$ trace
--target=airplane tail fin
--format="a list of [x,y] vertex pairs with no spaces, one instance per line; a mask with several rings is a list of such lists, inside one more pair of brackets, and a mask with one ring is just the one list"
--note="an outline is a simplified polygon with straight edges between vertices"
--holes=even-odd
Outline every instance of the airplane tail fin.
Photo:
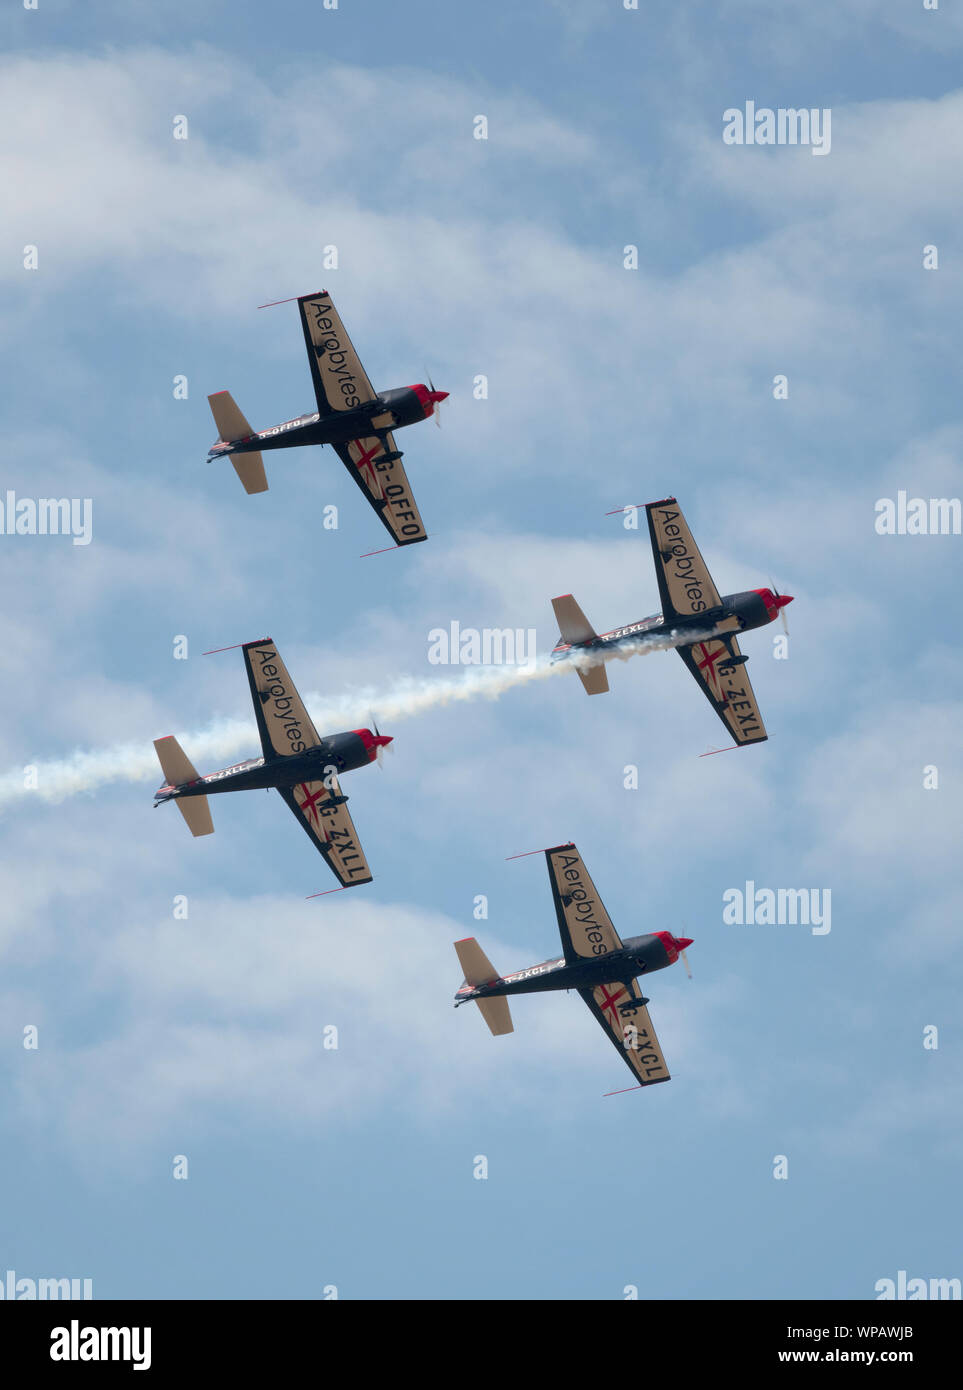
[[[465,976],[464,984],[474,986],[490,983],[501,978],[474,938],[467,938],[453,943]],[[511,1033],[514,1029],[507,998],[502,996],[474,1000],[491,1032],[495,1036]]]
[[[562,641],[576,647],[595,640],[598,635],[571,594],[551,599],[559,627]],[[610,689],[605,666],[600,664],[583,668],[576,666],[577,673],[587,694],[605,693]]]
[[[198,773],[173,736],[168,736],[154,741],[155,750],[169,786],[175,787],[198,780]],[[191,832],[195,837],[213,833],[214,828],[207,795],[174,799]]]
[[[222,442],[231,443],[250,438],[254,432],[228,391],[223,391],[207,397]],[[236,472],[248,494],[263,492],[269,490],[262,455],[259,450],[229,455]]]

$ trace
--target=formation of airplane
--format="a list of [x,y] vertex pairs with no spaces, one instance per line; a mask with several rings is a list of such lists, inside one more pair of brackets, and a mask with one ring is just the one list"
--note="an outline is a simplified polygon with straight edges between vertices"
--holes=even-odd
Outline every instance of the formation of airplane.
[[514,1031],[508,1000],[512,995],[576,989],[642,1087],[670,1080],[670,1075],[647,1009],[649,1001],[640,990],[636,978],[670,966],[681,958],[688,971],[685,951],[693,940],[665,931],[624,939],[619,938],[574,843],[569,843],[545,850],[562,948],[562,956],[500,977],[474,937],[453,943],[465,978],[455,997],[455,1007],[475,1001],[493,1036]]
[[[249,494],[267,490],[263,451],[310,444],[331,444],[399,547],[428,539],[392,432],[432,416],[448,394],[422,384],[375,393],[329,295],[325,291],[296,298],[317,401],[317,411],[255,433],[227,391],[208,397],[220,436],[208,457],[228,457]],[[675,497],[645,505],[662,610],[648,618],[599,635],[570,593],[551,600],[561,633],[551,659],[571,662],[589,695],[609,690],[605,660],[648,644],[674,646],[738,746],[768,738],[736,636],[774,621],[794,599],[768,588],[720,596]],[[343,888],[373,880],[338,781],[339,775],[380,759],[392,739],[366,727],[322,737],[315,728],[270,637],[241,644],[263,755],[201,777],[172,735],[154,743],[166,782],[155,794],[155,806],[174,800],[194,837],[213,833],[208,796],[229,791],[276,787]],[[561,941],[561,956],[500,977],[474,937],[454,943],[464,976],[454,1004],[476,1003],[493,1036],[514,1031],[508,999],[519,994],[576,989],[631,1070],[639,1088],[671,1079],[638,979],[685,959],[691,939],[663,931],[620,939],[573,842],[545,850]]]
[[427,535],[394,439],[393,431],[431,417],[449,393],[421,384],[375,392],[328,293],[323,291],[296,298],[300,316],[318,410],[255,433],[227,390],[207,397],[221,438],[209,450],[209,459],[229,457],[247,493],[260,493],[269,489],[262,456],[263,451],[309,445],[331,444],[398,547],[426,540]]
[[343,887],[371,882],[372,876],[338,781],[338,775],[379,760],[393,738],[365,728],[321,737],[315,728],[270,637],[241,645],[264,755],[201,777],[172,735],[153,741],[167,783],[155,793],[155,806],[174,800],[195,838],[212,833],[214,828],[207,797],[212,794],[275,787]]
[[721,597],[707,568],[675,497],[645,505],[662,610],[659,614],[600,635],[593,628],[571,594],[552,599],[561,634],[551,658],[572,661],[588,695],[609,691],[604,659],[620,649],[683,639],[675,648],[738,746],[765,741],[768,737],[745,666],[749,658],[742,654],[735,634],[764,626],[781,615],[785,627],[785,608],[794,598],[768,589],[751,590]]

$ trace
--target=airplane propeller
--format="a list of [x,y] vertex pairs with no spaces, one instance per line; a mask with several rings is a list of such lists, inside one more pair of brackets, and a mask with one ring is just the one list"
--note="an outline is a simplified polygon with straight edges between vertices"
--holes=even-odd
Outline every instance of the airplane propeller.
[[[436,425],[439,429],[441,428],[440,413],[441,402],[435,402],[433,412]],[[428,379],[429,390],[433,393],[436,392],[431,378],[429,374]]]
[[[394,752],[393,743],[394,742],[390,741],[386,744],[380,743],[376,744],[376,760],[379,767],[383,769],[384,765],[384,753],[386,746],[392,753]],[[376,721],[372,712],[370,715],[372,727],[376,739],[381,737]]]
[[[687,955],[686,949],[684,947],[679,950],[679,958],[682,962],[688,978],[690,980],[693,978]],[[685,931],[685,927],[683,923],[683,932]]]
[[[788,624],[786,614],[786,605],[780,606],[780,613],[783,629],[786,636],[789,636]],[[773,594],[777,599],[781,597],[770,576],[770,587]]]

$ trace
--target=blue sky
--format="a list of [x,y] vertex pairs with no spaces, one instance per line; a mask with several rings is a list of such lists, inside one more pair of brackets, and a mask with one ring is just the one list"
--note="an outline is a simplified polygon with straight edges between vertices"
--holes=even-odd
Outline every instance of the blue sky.
[[[91,497],[93,540],[0,535],[6,701],[0,730],[2,1170],[18,1200],[0,1219],[0,1270],[93,1278],[95,1297],[340,1297],[577,1298],[872,1297],[878,1278],[963,1276],[952,1211],[963,1138],[959,1055],[961,728],[957,536],[877,536],[873,508],[880,497],[960,497],[959,333],[960,17],[913,3],[695,4],[653,14],[608,3],[461,6],[279,3],[269,7],[46,1],[2,15],[3,321],[7,368],[0,495]],[[536,627],[540,650],[555,642],[550,596],[572,590],[599,630],[634,620],[659,607],[647,541],[605,511],[675,493],[723,593],[774,582],[794,596],[788,660],[775,660],[770,630],[742,642],[771,741],[739,754],[699,760],[724,734],[671,652],[615,665],[605,699],[587,700],[573,675],[404,715],[406,690],[459,675],[428,665],[428,632],[445,625]],[[201,652],[270,633],[325,732],[366,723],[371,707],[397,742],[388,765],[344,778],[376,881],[358,891],[305,902],[330,880],[278,797],[254,793],[212,801],[216,835],[193,842],[175,810],[151,811],[153,738],[175,731],[205,771],[258,751],[239,654]],[[376,387],[432,379],[449,392],[441,432],[426,424],[401,437],[429,543],[361,560],[385,535],[329,449],[267,455],[270,493],[247,498],[228,466],[203,461],[214,434],[205,395],[227,387],[258,429],[312,408],[296,307],[256,305],[323,287],[331,291]],[[493,1040],[474,1010],[450,1008],[460,976],[451,941],[474,933],[502,971],[553,956],[558,940],[543,860],[505,857],[573,838],[620,933],[684,929],[695,979],[667,970],[647,992],[674,1081],[643,1093],[604,1098],[629,1075],[575,996],[519,999],[513,1036]],[[832,108],[832,152],[724,145],[723,111],[745,105]],[[746,883],[832,891],[832,930],[723,924],[723,893]],[[21,768],[94,753],[90,786],[58,800],[17,789]]]

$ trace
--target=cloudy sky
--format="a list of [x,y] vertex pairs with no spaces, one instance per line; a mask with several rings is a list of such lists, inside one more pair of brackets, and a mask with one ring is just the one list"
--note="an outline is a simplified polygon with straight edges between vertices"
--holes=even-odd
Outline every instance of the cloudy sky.
[[[630,11],[617,0],[450,6],[368,0],[252,5],[42,0],[0,17],[4,415],[0,498],[91,498],[92,541],[0,533],[5,701],[0,729],[0,1152],[10,1203],[0,1219],[0,1271],[93,1279],[96,1297],[576,1298],[873,1297],[877,1279],[963,1275],[951,1222],[963,1139],[959,1017],[961,682],[957,601],[961,536],[877,534],[879,499],[960,497],[963,427],[958,402],[963,21],[914,0],[742,0]],[[672,652],[610,667],[611,694],[590,701],[567,673],[483,697],[459,684],[472,673],[428,663],[429,631],[439,626],[535,628],[540,651],[555,643],[550,597],[571,590],[600,631],[641,618],[659,606],[647,539],[607,510],[676,494],[722,593],[774,583],[795,597],[785,660],[767,629],[743,640],[770,742],[705,760],[726,734]],[[305,901],[334,881],[274,793],[214,799],[215,836],[193,841],[175,809],[152,810],[154,737],[175,731],[204,772],[259,751],[239,653],[200,654],[270,633],[325,733],[380,719],[397,755],[344,780],[376,880],[352,892]],[[377,388],[427,379],[450,391],[440,432],[426,422],[400,440],[430,542],[361,560],[386,537],[330,449],[266,455],[271,491],[248,498],[227,463],[210,463],[208,393],[227,387],[257,429],[313,408],[296,306],[255,306],[327,287]],[[693,981],[670,969],[646,990],[674,1080],[650,1091],[604,1097],[632,1079],[574,994],[517,1000],[514,1035],[492,1039],[477,1011],[450,1007],[461,977],[451,942],[473,933],[503,972],[554,955],[558,941],[544,861],[507,855],[575,840],[621,935],[666,929],[692,936]],[[831,110],[831,151],[725,144],[723,112],[746,105]],[[724,923],[723,894],[746,884],[830,893],[832,930]]]

